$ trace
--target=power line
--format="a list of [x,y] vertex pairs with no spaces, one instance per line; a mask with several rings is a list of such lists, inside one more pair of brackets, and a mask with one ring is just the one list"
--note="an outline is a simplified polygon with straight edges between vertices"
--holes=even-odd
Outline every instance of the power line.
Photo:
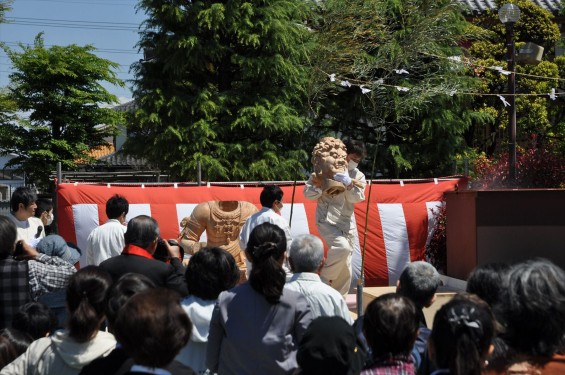
[[104,27],[95,25],[85,25],[59,23],[23,22],[9,22],[9,25],[28,26],[54,27],[57,28],[80,29],[100,30],[117,31],[136,31],[139,29],[136,27],[121,27],[117,26],[117,27],[108,26]]
[[[142,55],[142,53],[141,52],[137,52],[134,50],[121,49],[103,48],[98,48],[94,45],[95,51],[95,52],[114,53],[123,54]],[[19,46],[20,44],[19,42],[4,42],[6,45],[11,46]],[[58,46],[60,45],[44,45],[44,47],[49,47]],[[32,43],[21,43],[21,44],[26,45],[32,45]]]
[[60,22],[69,23],[78,23],[82,24],[83,23],[96,24],[119,25],[127,25],[138,26],[138,23],[120,22],[116,22],[94,21],[79,20],[57,19],[38,18],[18,17],[12,17],[8,20],[23,21],[29,22],[34,21]]
[[121,3],[117,1],[111,0],[108,2],[103,1],[99,2],[92,1],[75,1],[55,0],[18,0],[18,2],[39,2],[44,3],[48,2],[55,3],[63,3],[68,4],[83,5],[87,4],[91,5],[114,6],[134,6],[137,4],[134,2],[125,2]]

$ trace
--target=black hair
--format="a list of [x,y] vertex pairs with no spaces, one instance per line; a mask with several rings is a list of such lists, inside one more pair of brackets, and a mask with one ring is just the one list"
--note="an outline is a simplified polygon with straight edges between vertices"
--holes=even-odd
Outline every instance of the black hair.
[[125,197],[116,194],[109,199],[106,203],[106,214],[109,219],[115,219],[124,213],[127,214],[129,210],[129,203]]
[[536,356],[549,357],[562,349],[565,332],[565,271],[550,261],[545,259],[535,259],[516,264],[508,273],[508,285],[503,294],[501,306],[506,327],[505,339],[510,347],[520,353]]
[[434,318],[433,328],[429,338],[431,344],[433,348],[433,357],[438,368],[449,369],[452,375],[480,375],[491,344],[495,334],[494,319],[488,304],[476,296],[468,294],[460,294],[455,296],[438,310]]
[[215,300],[222,291],[230,289],[236,285],[240,278],[240,271],[234,257],[226,251],[220,248],[213,247],[211,248],[204,248],[197,252],[191,257],[185,272],[185,276],[189,294],[207,300]]
[[0,336],[0,370],[9,364],[13,361],[18,357],[16,350],[13,345],[7,337]]
[[14,314],[12,321],[12,327],[28,334],[35,340],[46,336],[53,332],[56,328],[58,323],[55,313],[46,305],[40,302],[30,302],[20,306],[18,311]]
[[11,210],[14,212],[18,211],[20,203],[27,207],[36,202],[38,198],[36,193],[32,189],[28,187],[17,187],[13,192],[10,201]]
[[29,334],[22,332],[14,328],[4,328],[0,330],[0,336],[6,338],[13,344],[15,349],[18,356],[25,352],[29,346],[34,340]]
[[160,236],[159,228],[156,220],[151,217],[144,215],[140,215],[135,217],[128,222],[127,229],[124,235],[125,244],[132,244],[140,247],[146,249]]
[[38,218],[40,218],[43,213],[51,211],[53,208],[53,204],[51,200],[49,199],[44,198],[40,198],[36,200],[37,207],[34,216]]
[[69,330],[69,336],[80,342],[85,342],[91,339],[95,335],[104,319],[105,298],[108,290],[112,283],[112,279],[110,274],[97,266],[88,266],[79,270],[70,278],[66,293],[66,299],[69,312],[68,326]]
[[284,194],[282,190],[279,186],[275,185],[265,185],[260,195],[260,201],[262,206],[265,207],[272,208],[275,201],[281,201]]
[[189,341],[192,329],[192,323],[180,304],[180,295],[173,290],[162,288],[153,288],[138,293],[132,296],[121,309],[116,320],[115,329],[115,337],[128,355],[133,359],[135,363],[149,367],[164,367],[172,361],[178,353]]
[[17,237],[17,230],[16,226],[12,220],[6,216],[0,215],[0,260],[5,259],[12,255],[14,250]]
[[476,267],[470,275],[467,281],[466,291],[477,295],[492,307],[500,302],[503,291],[506,289],[507,281],[507,275],[511,267],[509,264],[501,263],[490,263]]
[[264,296],[269,303],[274,304],[278,302],[282,294],[286,278],[286,274],[279,261],[283,257],[286,250],[286,237],[284,231],[276,225],[269,223],[264,223],[255,227],[251,232],[247,246],[246,254],[253,265],[249,277],[249,281],[252,288]]
[[114,324],[120,310],[133,295],[145,290],[156,287],[155,283],[145,275],[134,273],[126,273],[118,279],[118,281],[111,286],[106,296],[105,307],[105,312],[108,325],[108,330],[113,333],[114,330]]
[[389,354],[394,356],[403,354],[408,355],[412,349],[414,343],[417,336],[419,326],[418,311],[414,303],[408,298],[395,293],[389,293],[378,297],[369,303],[366,309],[363,320],[363,331],[368,344],[371,348],[373,357],[379,357]]
[[363,158],[365,158],[367,154],[366,148],[364,143],[361,141],[348,139],[344,141],[345,147],[346,147],[346,151],[348,155],[353,154],[357,155]]

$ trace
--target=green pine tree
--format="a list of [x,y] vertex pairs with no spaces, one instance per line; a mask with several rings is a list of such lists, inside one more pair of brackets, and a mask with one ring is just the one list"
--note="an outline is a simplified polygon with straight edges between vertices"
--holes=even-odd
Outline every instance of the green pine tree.
[[129,126],[130,139],[124,147],[129,152],[144,157],[178,179],[195,180],[199,162],[205,179],[230,181],[255,180],[283,180],[295,178],[302,169],[301,164],[308,158],[300,144],[301,135],[308,120],[304,115],[306,84],[308,77],[307,62],[310,33],[303,23],[310,11],[304,0],[254,0],[200,1],[178,0],[172,1],[142,0],[139,6],[148,16],[141,36],[140,47],[149,53],[145,60],[134,65],[135,78],[134,97],[138,106]]

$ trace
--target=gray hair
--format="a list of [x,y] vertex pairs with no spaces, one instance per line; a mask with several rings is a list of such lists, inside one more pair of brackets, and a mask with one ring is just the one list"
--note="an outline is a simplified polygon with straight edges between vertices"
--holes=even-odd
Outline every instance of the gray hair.
[[298,236],[293,239],[289,252],[289,258],[292,259],[292,264],[295,272],[316,272],[324,258],[324,251],[323,244],[320,238],[310,234],[304,234]]
[[433,297],[441,283],[440,275],[434,266],[424,261],[416,261],[408,264],[400,276],[399,283],[399,293],[411,299],[420,309],[429,303]]
[[140,247],[146,249],[151,245],[153,241],[161,235],[156,220],[151,217],[144,215],[140,215],[135,217],[128,222],[127,230],[124,235],[125,243],[135,245]]

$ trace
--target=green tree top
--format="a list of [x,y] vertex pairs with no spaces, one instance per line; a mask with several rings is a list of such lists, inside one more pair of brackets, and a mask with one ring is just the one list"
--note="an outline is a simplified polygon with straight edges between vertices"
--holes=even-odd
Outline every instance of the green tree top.
[[282,0],[174,1],[142,0],[139,6],[148,16],[140,42],[142,48],[151,50],[154,58],[135,65],[136,78],[134,96],[140,108],[135,117],[135,126],[130,128],[130,134],[137,135],[124,147],[132,152],[146,157],[177,178],[193,180],[199,161],[206,179],[213,180],[291,179],[301,169],[300,161],[307,158],[297,141],[306,121],[303,112],[306,80],[309,74],[304,65],[308,54],[307,42],[310,34],[303,24],[309,9],[303,0]]
[[55,168],[56,162],[62,162],[65,168],[75,168],[80,160],[88,160],[87,151],[107,143],[104,138],[113,135],[121,115],[110,108],[103,107],[117,102],[117,97],[111,94],[102,86],[102,81],[123,87],[123,82],[118,79],[113,71],[118,65],[108,60],[100,58],[93,53],[95,47],[77,45],[45,47],[40,33],[32,46],[20,45],[21,51],[4,48],[12,63],[14,70],[10,75],[9,95],[16,104],[19,111],[27,112],[27,119],[14,122],[2,127],[0,134],[0,145],[4,154],[11,153],[18,155],[9,163],[13,166],[21,166],[27,173],[31,181],[45,186],[48,182],[49,173]]
[[[314,63],[318,70],[322,84],[310,93],[316,100],[317,117],[313,130],[320,134],[332,132],[364,140],[378,149],[377,170],[389,177],[427,177],[445,172],[455,153],[465,149],[464,133],[474,121],[487,121],[486,117],[469,110],[469,98],[456,94],[472,91],[478,81],[467,75],[467,67],[448,58],[463,55],[465,42],[478,38],[477,32],[464,18],[459,3],[449,0],[355,0],[351,1],[329,0],[322,3],[319,22],[315,26],[321,46]],[[351,88],[338,83],[343,80],[354,84]],[[331,74],[337,74],[335,83],[327,77]]]

